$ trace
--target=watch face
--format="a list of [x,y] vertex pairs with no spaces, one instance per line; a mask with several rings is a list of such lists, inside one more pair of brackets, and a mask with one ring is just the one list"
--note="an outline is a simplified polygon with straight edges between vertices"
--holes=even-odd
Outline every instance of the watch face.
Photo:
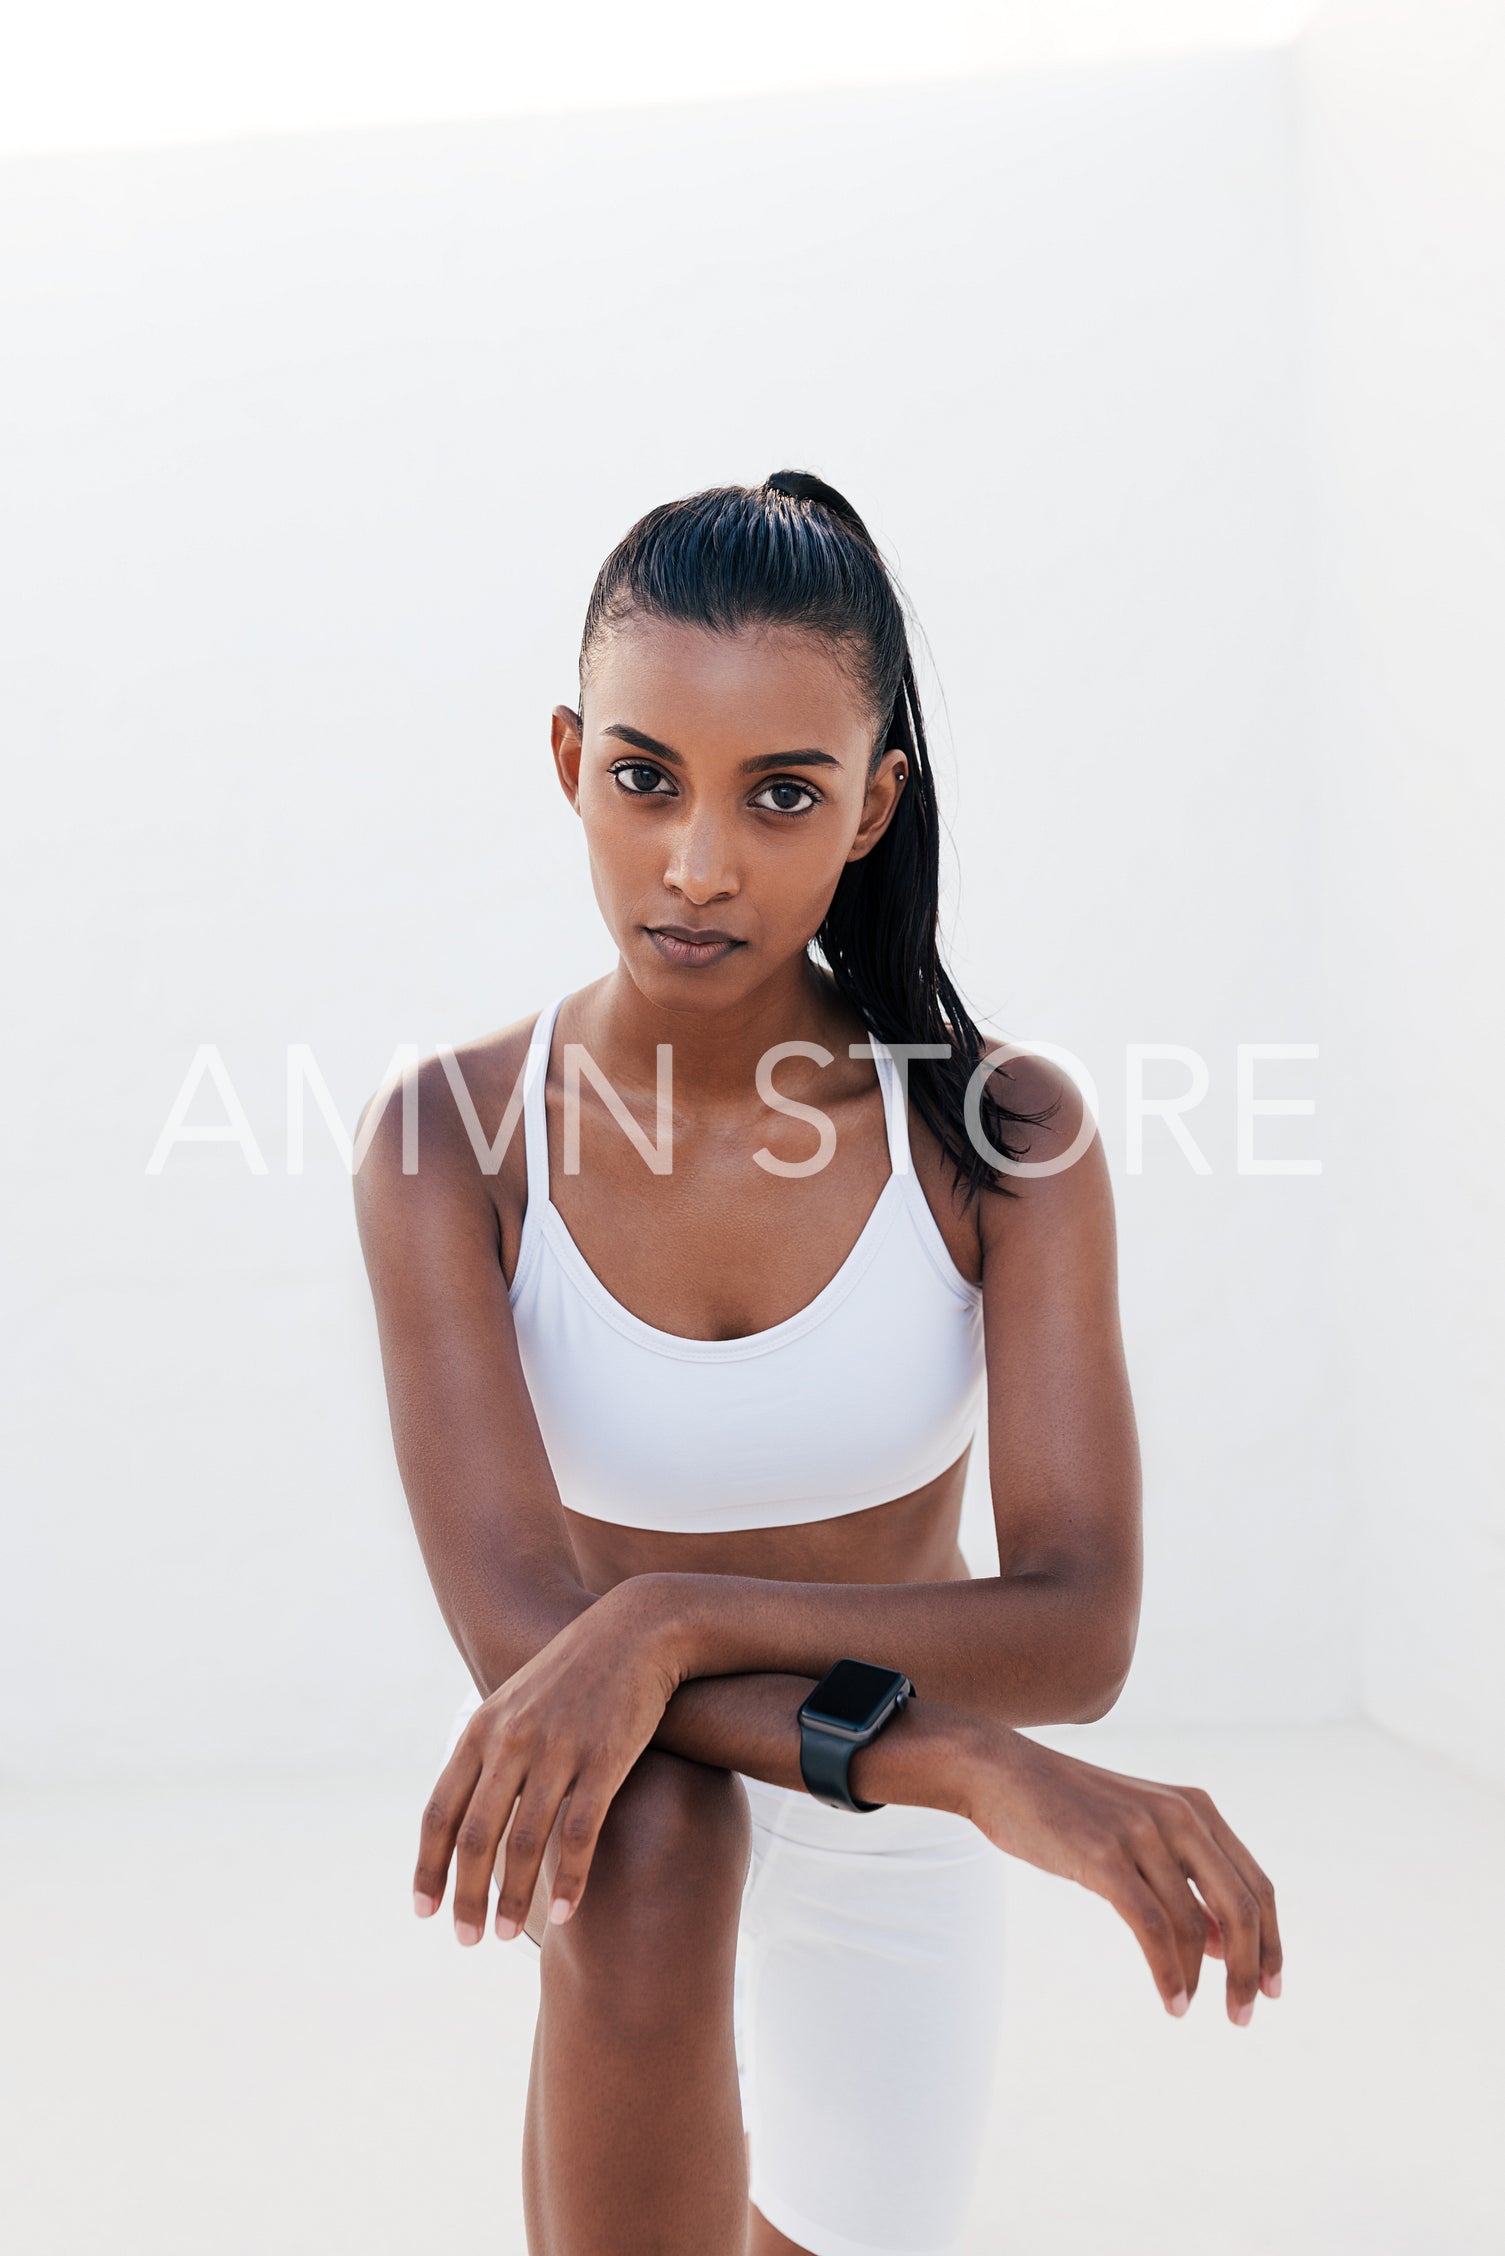
[[812,1693],[800,1712],[813,1722],[829,1724],[844,1731],[859,1732],[877,1724],[906,1680],[898,1671],[851,1659],[839,1660]]

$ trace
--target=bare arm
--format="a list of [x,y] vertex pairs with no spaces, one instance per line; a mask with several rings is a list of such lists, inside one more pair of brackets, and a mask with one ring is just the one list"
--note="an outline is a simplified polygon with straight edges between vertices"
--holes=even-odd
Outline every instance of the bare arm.
[[555,1483],[527,1391],[502,1268],[497,1216],[441,1068],[428,1059],[418,1070],[417,1172],[402,1173],[401,1104],[387,1100],[353,1184],[357,1224],[375,1310],[396,1459],[426,1569],[448,1628],[484,1697],[591,1602],[581,1583]]
[[1098,1574],[1084,1569],[898,1585],[788,1582],[749,1577],[668,1574],[634,1577],[646,1636],[656,1637],[697,1682],[753,1670],[773,1670],[818,1677],[846,1652],[904,1670],[923,1695],[1014,1725],[1092,1721],[1108,1712],[1127,1675],[1130,1650],[1115,1592],[1103,1590]]

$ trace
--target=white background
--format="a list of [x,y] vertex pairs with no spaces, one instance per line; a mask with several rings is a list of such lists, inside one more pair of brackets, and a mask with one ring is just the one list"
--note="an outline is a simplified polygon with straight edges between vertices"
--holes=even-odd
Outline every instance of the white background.
[[[653,106],[535,114],[194,142],[166,119],[162,147],[13,155],[0,171],[10,1101],[6,1108],[6,1568],[0,1618],[0,1761],[19,1780],[422,1761],[466,1679],[427,1586],[396,1477],[347,1177],[313,1106],[305,1172],[286,1166],[287,1046],[310,1043],[348,1129],[399,1042],[463,1041],[597,975],[611,959],[546,743],[597,564],[637,514],[673,493],[812,467],[849,493],[893,556],[928,638],[952,962],[975,1014],[1017,1039],[1065,1043],[1092,1071],[1119,1204],[1124,1319],[1146,1463],[1146,1608],[1121,1720],[1152,1724],[1372,1719],[1477,1770],[1503,1777],[1498,1269],[1496,962],[1487,891],[1498,849],[1501,305],[1500,10],[1325,7],[1293,43],[1051,59],[910,85],[809,86]],[[1208,1174],[1151,1124],[1142,1175],[1126,1167],[1125,1053],[1145,1041],[1199,1050],[1212,1086],[1191,1122]],[[216,1043],[268,1166],[208,1144],[145,1168],[198,1044]],[[1318,1043],[1319,1059],[1261,1068],[1261,1092],[1315,1098],[1314,1115],[1257,1123],[1261,1155],[1321,1158],[1319,1177],[1237,1172],[1238,1043]],[[986,1495],[973,1486],[967,1541],[986,1570]]]

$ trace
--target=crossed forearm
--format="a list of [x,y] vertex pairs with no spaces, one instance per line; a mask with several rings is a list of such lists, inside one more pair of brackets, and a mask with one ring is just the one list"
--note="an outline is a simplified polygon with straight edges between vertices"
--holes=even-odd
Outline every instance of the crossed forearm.
[[956,1808],[977,1742],[1011,1726],[1092,1720],[1110,1706],[1128,1668],[1113,1603],[1067,1577],[1038,1574],[921,1584],[820,1584],[667,1572],[630,1577],[599,1597],[580,1588],[529,1590],[530,1604],[486,1613],[486,1634],[468,1656],[484,1698],[580,1611],[601,1604],[623,1613],[629,1645],[657,1653],[680,1678],[649,1744],[703,1763],[800,1790],[798,1707],[833,1662],[847,1654],[900,1669],[913,1680],[917,1697],[851,1764],[851,1786],[860,1799]]
[[873,1743],[854,1754],[848,1777],[859,1799],[958,1809],[967,1797],[967,1761],[989,1728],[1092,1719],[1109,1707],[1123,1680],[1104,1607],[1089,1604],[1080,1587],[1060,1577],[1034,1576],[901,1585],[797,1584],[718,1575],[660,1574],[618,1586],[617,1601],[641,1608],[646,1636],[657,1639],[685,1673],[651,1743],[678,1754],[798,1790],[801,1786],[797,1708],[827,1667],[846,1654],[900,1668],[914,1680],[917,1696]]
[[[655,1747],[778,1785],[803,1790],[797,1710],[817,1680],[813,1677],[762,1672],[686,1680],[673,1694],[651,1743]],[[949,1705],[917,1698],[894,1716],[876,1740],[853,1753],[848,1780],[858,1799],[965,1812],[968,1755],[978,1734],[978,1720]]]
[[[693,1760],[801,1791],[797,1711],[818,1677],[756,1671],[686,1679],[671,1696],[650,1745]],[[966,1758],[973,1741],[975,1719],[936,1700],[917,1701],[900,1712],[875,1742],[853,1755],[849,1773],[853,1793],[864,1799],[936,1808],[957,1808],[964,1795]],[[463,1647],[481,1698],[488,1697],[582,1612],[605,1601],[576,1583],[541,1582],[512,1593],[512,1604],[487,1606]],[[639,1599],[628,1582],[614,1586],[613,1604],[620,1606]],[[662,1619],[642,1609],[644,1636]]]
[[915,1684],[917,1695],[1011,1726],[1092,1721],[1110,1708],[1127,1674],[1133,1635],[1110,1588],[1079,1576],[1038,1573],[925,1583],[865,1584],[787,1582],[728,1575],[663,1572],[640,1576],[617,1588],[614,1598],[637,1609],[646,1635],[671,1657],[680,1676],[700,1683],[765,1671],[816,1680],[838,1659],[848,1655],[903,1670]]

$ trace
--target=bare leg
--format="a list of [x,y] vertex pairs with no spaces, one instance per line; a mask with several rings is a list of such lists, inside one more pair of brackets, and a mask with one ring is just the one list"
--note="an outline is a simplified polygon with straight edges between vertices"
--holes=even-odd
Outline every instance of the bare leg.
[[[745,2256],[748,2219],[747,2178],[732,2030],[732,1988],[741,1894],[751,1849],[747,1795],[733,1774],[649,1748],[620,1788],[603,1826],[585,1892],[571,1921],[547,1931],[540,1959],[541,1996],[525,2119],[522,2190],[530,2256]],[[550,1879],[557,1859],[557,1835],[544,1861]]]

